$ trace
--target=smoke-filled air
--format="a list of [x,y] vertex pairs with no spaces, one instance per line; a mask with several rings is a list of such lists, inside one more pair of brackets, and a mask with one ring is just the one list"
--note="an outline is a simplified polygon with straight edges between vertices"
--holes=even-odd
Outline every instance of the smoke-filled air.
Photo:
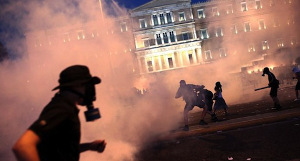
[[[249,62],[249,58],[241,57],[242,53],[234,53],[226,58],[199,68],[193,68],[176,70],[165,73],[142,76],[132,74],[134,70],[131,65],[134,61],[130,51],[135,50],[128,48],[129,39],[133,39],[132,35],[122,35],[116,34],[120,29],[120,24],[116,22],[116,17],[124,16],[128,13],[127,9],[121,7],[115,2],[108,3],[96,1],[66,0],[55,1],[49,0],[35,0],[25,1],[13,0],[1,7],[1,15],[16,15],[3,19],[25,33],[24,37],[6,42],[7,48],[16,53],[16,58],[3,61],[0,65],[0,105],[1,109],[0,134],[0,161],[15,161],[11,148],[16,140],[38,117],[42,109],[51,99],[55,93],[52,89],[58,85],[59,73],[68,66],[76,64],[88,65],[92,75],[99,76],[102,80],[101,84],[96,86],[97,99],[93,104],[101,110],[101,119],[91,122],[86,122],[83,113],[87,108],[80,106],[81,132],[81,142],[86,142],[104,138],[107,143],[104,153],[88,152],[82,153],[80,157],[82,161],[99,160],[114,161],[129,160],[134,161],[136,153],[142,148],[164,134],[179,127],[183,120],[182,112],[184,105],[184,100],[174,98],[179,85],[179,80],[184,79],[189,84],[205,85],[207,89],[213,90],[216,81],[220,81],[223,86],[223,95],[229,105],[240,101],[249,101],[257,99],[263,95],[265,91],[253,94],[251,98],[244,99],[240,80],[234,78],[231,74],[240,71],[241,67]],[[78,31],[88,29],[89,34],[95,37],[80,41],[80,37],[72,35],[70,31]],[[238,48],[237,44],[224,44],[229,49]],[[48,35],[46,40],[35,35]],[[258,78],[263,80],[263,84],[267,85],[267,78]],[[142,94],[136,90],[141,89],[146,94]],[[56,43],[63,40],[65,43]]]

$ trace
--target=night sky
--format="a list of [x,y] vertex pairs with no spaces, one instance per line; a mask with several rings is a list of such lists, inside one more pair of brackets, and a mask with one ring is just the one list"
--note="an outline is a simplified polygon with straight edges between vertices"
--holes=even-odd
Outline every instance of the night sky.
[[[0,42],[4,44],[5,45],[9,41],[14,41],[19,38],[24,38],[23,28],[17,28],[20,26],[19,23],[21,19],[25,17],[22,13],[26,14],[26,11],[22,12],[22,8],[15,12],[14,11],[8,12],[2,12],[6,9],[2,8],[8,5],[6,4],[11,4],[15,3],[22,2],[22,0],[0,0]],[[151,1],[152,0],[115,0],[120,6],[129,9],[133,9],[139,6]],[[195,3],[203,1],[208,1],[206,0],[192,0],[192,4]],[[103,0],[101,1],[106,1],[111,2],[111,0]],[[13,20],[15,21],[10,21]]]
[[[119,6],[124,6],[125,8],[132,9],[139,6],[151,1],[152,0],[115,0],[121,5]],[[202,1],[206,1],[204,0],[192,0],[192,3],[200,2]]]

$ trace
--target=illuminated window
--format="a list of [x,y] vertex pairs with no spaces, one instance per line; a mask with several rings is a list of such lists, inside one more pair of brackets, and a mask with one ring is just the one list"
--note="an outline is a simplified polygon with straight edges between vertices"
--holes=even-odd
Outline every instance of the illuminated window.
[[70,42],[71,38],[70,40],[70,34],[69,33],[65,33],[63,36],[63,41],[64,43],[69,42]]
[[173,62],[173,61],[172,57],[167,58],[168,60],[169,68],[173,68],[174,67]]
[[269,45],[267,41],[267,40],[263,41],[262,42],[262,50],[268,50],[269,49]]
[[291,4],[293,0],[284,0],[284,3],[287,4]]
[[292,18],[288,18],[288,22],[287,23],[288,25],[295,24],[295,22],[294,17],[290,17]]
[[208,39],[209,37],[207,30],[208,29],[201,29],[200,31],[201,35],[201,39]]
[[36,39],[35,42],[35,47],[39,47],[43,45],[42,44],[40,40],[38,39]]
[[280,47],[284,47],[284,43],[283,39],[277,39],[277,46]]
[[179,21],[185,21],[185,16],[184,12],[180,12],[182,13],[179,13]]
[[248,10],[247,5],[247,3],[246,2],[242,2],[241,5],[241,11],[243,12]]
[[218,27],[216,30],[216,34],[215,32],[216,36],[217,37],[222,37],[223,35],[223,31],[221,27]]
[[78,40],[85,39],[85,35],[84,35],[83,31],[78,31],[77,34],[77,38]]
[[145,38],[144,40],[143,38],[144,46],[145,47],[149,47],[150,45],[150,43],[149,38]]
[[151,58],[147,59],[147,68],[149,72],[152,72],[153,70],[153,64]]
[[173,31],[169,32],[170,36],[170,40],[171,42],[175,42],[175,36]]
[[227,5],[226,9],[226,13],[229,14],[233,13],[233,9],[232,5]]
[[255,52],[255,48],[254,44],[250,44],[248,47],[248,52]]
[[250,32],[251,31],[251,27],[249,22],[245,22],[244,25],[244,31],[246,32]]
[[226,49],[222,48],[220,48],[219,51],[220,53],[220,57],[226,57],[227,56]]
[[121,32],[126,32],[127,31],[127,27],[125,22],[121,24]]
[[158,24],[158,20],[157,15],[153,15],[152,18],[153,18],[153,22],[154,26],[157,26]]
[[166,23],[165,22],[164,14],[160,14],[160,22],[162,25]]
[[193,56],[190,52],[188,55],[190,65],[191,64],[193,64]]
[[212,10],[212,16],[215,16],[213,17],[218,16],[220,15],[220,14],[217,7],[213,7]]
[[168,37],[167,33],[163,33],[163,37],[164,43],[169,43]]
[[290,43],[292,45],[294,45],[298,44],[296,37],[292,37]]
[[199,20],[200,19],[205,18],[205,16],[204,9],[199,9],[200,10],[197,10]]
[[259,30],[266,29],[265,23],[264,20],[259,20]]
[[157,45],[158,45],[162,44],[162,40],[160,34],[156,34],[156,39]]
[[238,32],[237,27],[234,23],[231,27],[231,33],[233,34],[237,34]]
[[140,28],[146,28],[147,26],[145,19],[141,19],[139,20],[140,24]]
[[256,6],[255,5],[256,9],[261,9],[262,8],[261,1],[260,0],[256,0],[255,2]]
[[205,51],[205,59],[210,60],[208,59],[212,59],[212,55],[210,50],[206,50],[208,51]]
[[167,22],[170,23],[172,23],[172,16],[170,12],[166,13],[167,18]]

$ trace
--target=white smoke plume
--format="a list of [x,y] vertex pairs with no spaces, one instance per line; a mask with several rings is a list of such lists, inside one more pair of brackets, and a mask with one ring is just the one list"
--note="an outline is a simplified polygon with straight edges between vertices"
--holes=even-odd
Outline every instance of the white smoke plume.
[[[154,87],[160,90],[156,93],[150,93],[145,97],[138,96],[133,88],[136,78],[131,75],[128,66],[131,56],[125,53],[124,56],[116,54],[128,50],[127,39],[114,33],[120,29],[120,24],[116,23],[116,18],[109,14],[107,3],[102,2],[103,11],[101,13],[99,1],[82,1],[78,0],[54,2],[50,0],[42,1],[34,0],[30,1],[12,1],[2,6],[1,15],[13,14],[18,17],[19,23],[11,19],[4,19],[9,23],[14,24],[17,29],[25,33],[25,37],[12,41],[6,41],[7,47],[17,52],[19,58],[12,60],[7,60],[0,64],[1,88],[0,104],[2,109],[0,122],[1,132],[0,136],[2,145],[0,149],[1,160],[11,161],[15,159],[12,153],[11,148],[16,140],[37,118],[44,106],[48,103],[55,92],[51,91],[58,83],[59,73],[68,66],[76,64],[88,65],[92,74],[101,77],[102,83],[96,86],[97,98],[94,105],[100,108],[102,118],[92,123],[86,123],[83,114],[85,107],[80,107],[80,117],[82,121],[82,142],[92,141],[96,139],[105,139],[107,143],[106,150],[101,154],[90,152],[83,153],[80,160],[109,160],[113,161],[128,160],[134,160],[134,156],[138,149],[148,142],[156,139],[159,135],[177,127],[181,119],[179,111],[180,106],[175,101],[174,97],[175,93],[166,87]],[[71,32],[85,29],[98,36],[94,39],[79,40]],[[126,10],[113,3],[113,7],[118,14],[125,14]],[[64,35],[68,31],[70,35],[70,42],[63,43]],[[122,69],[123,73],[117,71]],[[152,86],[156,83],[154,79]]]

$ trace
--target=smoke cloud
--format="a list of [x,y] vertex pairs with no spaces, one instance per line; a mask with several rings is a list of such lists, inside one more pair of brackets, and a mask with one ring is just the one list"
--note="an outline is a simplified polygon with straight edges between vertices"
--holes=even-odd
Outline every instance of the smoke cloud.
[[[227,57],[210,64],[206,64],[197,69],[193,67],[172,71],[167,73],[145,76],[138,78],[130,75],[132,68],[128,67],[131,58],[127,44],[129,35],[121,36],[115,33],[120,29],[120,25],[112,15],[123,15],[128,11],[114,2],[109,4],[102,2],[102,12],[98,1],[63,0],[57,1],[46,0],[44,1],[32,0],[28,2],[14,0],[2,5],[1,15],[8,24],[17,28],[17,32],[25,33],[24,37],[12,40],[7,34],[0,35],[2,39],[7,39],[6,46],[18,55],[18,59],[8,60],[0,64],[0,71],[1,81],[0,88],[1,126],[0,140],[2,144],[0,148],[0,160],[11,161],[15,160],[11,148],[16,140],[37,118],[44,106],[48,103],[55,92],[51,91],[58,83],[59,73],[68,66],[76,64],[83,64],[88,66],[92,74],[101,77],[102,83],[96,86],[97,98],[94,105],[100,108],[102,118],[92,123],[85,123],[83,113],[86,107],[80,107],[80,114],[82,130],[81,142],[88,142],[97,139],[105,139],[108,144],[104,153],[86,152],[81,154],[81,160],[108,160],[112,161],[129,160],[134,160],[135,153],[146,144],[156,139],[162,134],[179,127],[182,122],[182,112],[184,105],[184,101],[180,99],[173,99],[179,86],[179,82],[182,78],[189,84],[200,84],[212,91],[217,81],[221,82],[224,90],[223,95],[229,105],[239,102],[255,100],[266,94],[266,92],[254,93],[249,93],[249,90],[253,91],[253,85],[247,92],[242,86],[240,77],[235,77],[234,72],[240,72],[240,67],[248,63],[249,57],[242,57],[246,54],[234,52]],[[80,32],[80,30],[88,31],[89,35],[93,35],[97,38],[81,40],[70,32]],[[238,45],[222,43],[224,48],[238,50]],[[139,95],[134,87],[147,90],[144,96]],[[262,84],[267,84],[267,79],[259,77]],[[245,92],[250,96],[243,100]],[[41,35],[50,39],[45,39]],[[125,53],[120,55],[116,53]],[[278,56],[281,61],[282,57]]]
[[[127,66],[131,61],[131,55],[123,50],[129,50],[126,43],[129,38],[115,34],[120,28],[120,24],[116,23],[115,18],[112,13],[119,16],[127,12],[124,8],[119,7],[116,2],[109,4],[102,2],[102,12],[98,1],[88,1],[84,2],[79,0],[54,2],[50,0],[43,1],[33,0],[28,2],[18,1],[11,1],[2,6],[1,15],[12,15],[5,19],[6,23],[15,26],[17,32],[26,34],[15,40],[9,39],[7,35],[1,35],[2,39],[6,40],[6,45],[9,50],[17,53],[17,58],[0,63],[1,89],[0,105],[2,109],[0,122],[1,130],[0,136],[2,145],[0,149],[1,160],[11,161],[15,159],[12,153],[11,148],[18,138],[37,118],[44,106],[49,102],[55,91],[51,91],[58,83],[59,73],[68,66],[76,64],[83,64],[88,66],[92,74],[101,77],[102,83],[96,87],[97,97],[94,105],[100,108],[102,118],[92,123],[86,123],[83,114],[85,107],[80,107],[80,117],[82,121],[82,142],[87,142],[99,139],[105,139],[108,144],[104,153],[100,154],[93,152],[88,152],[81,154],[81,160],[134,160],[135,153],[145,144],[166,132],[177,127],[181,120],[180,105],[174,101],[174,90],[157,82],[157,78],[147,78],[146,83],[154,89],[142,98],[133,87],[140,85],[140,81],[128,73],[133,70]],[[90,39],[81,40],[71,33],[84,30]],[[124,52],[124,56],[116,54]],[[113,11],[106,9],[113,7]],[[92,39],[91,34],[97,38]],[[11,17],[16,17],[16,21]]]

